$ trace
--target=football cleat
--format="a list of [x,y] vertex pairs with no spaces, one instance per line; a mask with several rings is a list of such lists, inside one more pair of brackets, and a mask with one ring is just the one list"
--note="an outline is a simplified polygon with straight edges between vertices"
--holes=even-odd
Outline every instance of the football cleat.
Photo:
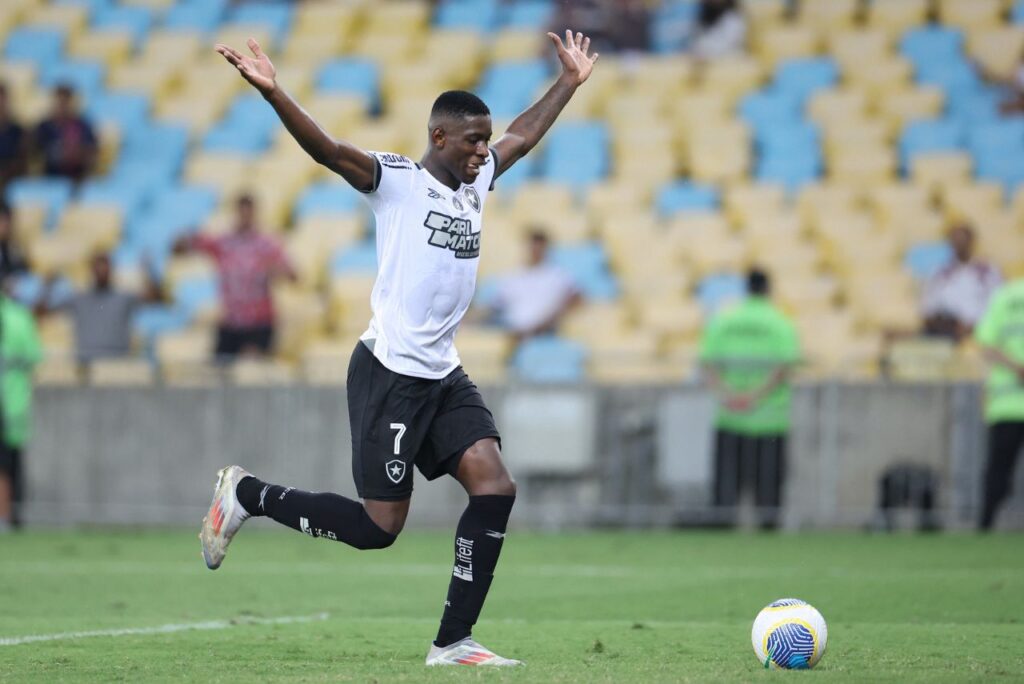
[[426,666],[440,666],[457,665],[502,667],[523,665],[522,661],[501,657],[476,642],[471,637],[467,637],[446,647],[439,647],[432,644],[426,659]]
[[237,499],[236,488],[240,480],[252,475],[237,465],[230,465],[218,471],[218,478],[210,508],[203,520],[199,537],[202,547],[202,554],[208,568],[214,570],[220,567],[226,554],[228,545],[241,526],[250,516]]

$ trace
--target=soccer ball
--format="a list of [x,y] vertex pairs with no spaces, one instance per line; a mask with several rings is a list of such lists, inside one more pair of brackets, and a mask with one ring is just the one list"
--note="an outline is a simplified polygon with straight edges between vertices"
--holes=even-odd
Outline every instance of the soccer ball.
[[773,602],[760,611],[753,624],[751,636],[753,648],[756,656],[766,669],[770,667],[788,669],[807,669],[813,667],[825,652],[827,641],[827,625],[822,615],[813,606],[799,599],[785,598]]

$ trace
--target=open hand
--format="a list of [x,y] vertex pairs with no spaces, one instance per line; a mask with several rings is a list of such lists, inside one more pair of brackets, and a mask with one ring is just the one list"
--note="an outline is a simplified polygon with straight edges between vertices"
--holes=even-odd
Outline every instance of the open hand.
[[547,34],[554,44],[563,68],[563,74],[573,79],[578,86],[587,80],[599,55],[596,51],[592,56],[588,54],[590,45],[590,38],[578,32],[574,35],[571,30],[566,30],[564,43],[559,36],[551,32]]
[[253,56],[249,57],[226,45],[217,44],[214,49],[223,56],[230,63],[235,66],[246,80],[265,95],[272,91],[276,85],[275,78],[276,70],[255,39],[249,37],[247,44]]

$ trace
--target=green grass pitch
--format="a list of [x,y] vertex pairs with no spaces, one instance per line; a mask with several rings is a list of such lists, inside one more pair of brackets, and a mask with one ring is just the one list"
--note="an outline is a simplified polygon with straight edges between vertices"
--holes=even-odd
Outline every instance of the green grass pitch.
[[[422,663],[445,595],[452,553],[449,533],[408,533],[387,551],[359,553],[339,544],[272,529],[262,523],[243,530],[220,571],[204,568],[194,531],[32,532],[0,538],[0,645],[0,682],[298,681],[323,682],[703,682],[816,681],[911,682],[1024,681],[1024,538],[1011,535],[976,536],[754,535],[714,533],[634,533],[510,534],[477,638],[500,653],[526,660],[528,666],[512,671],[425,669]],[[829,648],[818,668],[808,673],[762,670],[748,641],[751,622],[762,605],[786,595],[805,599],[820,609],[829,623]],[[72,638],[8,645],[13,638],[87,631],[148,628],[211,622],[214,629]],[[327,615],[309,622],[269,623],[266,618]]]

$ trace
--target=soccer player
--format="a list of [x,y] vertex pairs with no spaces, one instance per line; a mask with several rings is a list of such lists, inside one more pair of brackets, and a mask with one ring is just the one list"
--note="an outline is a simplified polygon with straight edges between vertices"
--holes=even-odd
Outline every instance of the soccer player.
[[519,661],[502,658],[475,642],[471,635],[491,583],[517,489],[501,458],[498,432],[478,390],[461,367],[452,340],[474,294],[485,200],[496,178],[537,144],[578,88],[589,77],[599,54],[589,55],[590,38],[566,30],[565,40],[549,32],[561,64],[561,74],[542,98],[518,116],[490,148],[491,120],[487,106],[471,92],[442,92],[433,105],[428,124],[428,146],[419,164],[399,154],[363,151],[349,142],[332,139],[275,81],[275,67],[254,39],[247,41],[252,57],[222,44],[215,48],[273,107],[292,136],[314,160],[333,170],[365,195],[375,215],[379,271],[371,296],[372,320],[353,353],[348,370],[347,393],[353,445],[353,477],[362,503],[330,493],[314,493],[262,482],[236,465],[220,470],[212,504],[199,533],[205,560],[211,570],[220,566],[232,537],[250,516],[265,516],[312,536],[337,540],[361,550],[390,547],[404,526],[413,489],[411,467],[414,463],[429,481],[447,473],[459,480],[470,498],[456,530],[454,569],[438,633],[425,660],[427,665],[518,665]]

